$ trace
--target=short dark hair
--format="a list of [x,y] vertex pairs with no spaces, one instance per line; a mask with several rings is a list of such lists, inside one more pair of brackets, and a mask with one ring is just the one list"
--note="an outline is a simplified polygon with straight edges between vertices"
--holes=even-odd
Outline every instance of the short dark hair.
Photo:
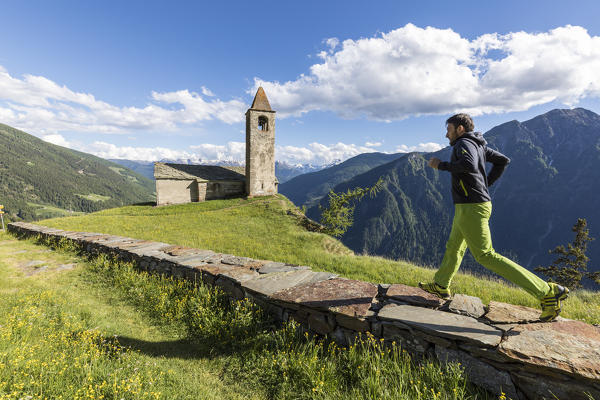
[[456,128],[461,125],[463,126],[466,132],[470,132],[474,130],[474,124],[472,118],[467,114],[463,113],[459,113],[452,116],[446,120],[446,124],[452,124]]

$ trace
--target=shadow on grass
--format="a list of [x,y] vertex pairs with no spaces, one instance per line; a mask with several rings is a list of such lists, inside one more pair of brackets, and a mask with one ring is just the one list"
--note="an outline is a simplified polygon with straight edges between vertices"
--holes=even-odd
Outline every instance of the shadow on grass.
[[151,341],[141,340],[136,338],[117,336],[117,340],[120,345],[153,357],[159,357],[185,359],[197,359],[201,358],[205,355],[201,347],[193,341],[187,338],[169,341]]
[[129,206],[145,206],[143,207],[152,206],[156,206],[156,201],[151,201],[149,202],[143,202],[130,204]]

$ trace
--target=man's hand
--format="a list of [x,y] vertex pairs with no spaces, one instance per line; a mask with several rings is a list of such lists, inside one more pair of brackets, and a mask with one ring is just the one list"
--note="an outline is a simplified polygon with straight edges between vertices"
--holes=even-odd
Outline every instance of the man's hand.
[[431,167],[435,169],[437,169],[441,160],[437,158],[433,157],[429,159],[428,164]]

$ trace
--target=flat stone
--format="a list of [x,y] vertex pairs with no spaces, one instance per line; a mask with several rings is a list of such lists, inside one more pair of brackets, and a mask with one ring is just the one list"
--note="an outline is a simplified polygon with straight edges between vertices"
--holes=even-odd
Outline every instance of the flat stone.
[[[93,241],[92,242],[101,244],[106,245],[110,243],[120,242],[121,241],[125,241],[127,238],[111,235],[103,235],[99,237],[93,237],[95,238],[89,241]],[[88,240],[90,239],[85,239]]]
[[503,392],[508,398],[517,399],[519,398],[509,373],[501,371],[486,363],[462,351],[445,348],[440,346],[436,346],[435,351],[437,358],[442,362],[451,362],[460,363],[464,369],[469,381],[489,391],[494,394],[499,395]]
[[172,256],[180,256],[185,255],[194,254],[202,250],[183,246],[173,245],[162,249],[163,252],[168,254]]
[[252,280],[247,281],[242,284],[242,287],[256,293],[268,296],[285,289],[291,288],[296,286],[314,283],[334,278],[338,275],[325,272],[316,272],[309,270],[292,270],[294,271],[274,273],[266,275],[262,275]]
[[142,257],[146,256],[151,257],[160,252],[162,248],[169,246],[167,243],[157,242],[150,242],[150,243],[142,245],[138,247],[131,248],[127,251],[138,256]]
[[513,380],[520,390],[526,395],[528,399],[557,399],[580,400],[600,399],[600,388],[594,387],[587,382],[582,381],[551,378],[545,377],[540,380],[540,375],[533,373],[527,373],[522,372],[513,374]]
[[371,283],[348,279],[339,278],[335,278],[314,283],[298,286],[280,291],[272,295],[272,299],[278,300],[284,302],[293,303],[311,308],[334,312],[334,313],[363,318],[369,315],[368,311],[374,298],[377,294],[377,286]]
[[257,272],[247,268],[237,267],[229,265],[223,264],[211,264],[207,265],[203,265],[197,268],[214,276],[224,276],[237,283],[242,283],[246,281],[254,279],[260,275]]
[[485,308],[483,303],[480,298],[472,296],[461,294],[455,294],[449,304],[449,309],[450,311],[458,314],[465,315],[475,318],[478,318],[485,314]]
[[45,264],[45,261],[35,260],[33,260],[23,265],[23,267],[36,267],[40,265]]
[[308,327],[315,332],[322,335],[325,335],[333,331],[335,327],[335,323],[332,323],[327,316],[321,313],[310,313],[307,319]]
[[358,332],[364,332],[369,330],[370,325],[368,321],[363,318],[353,317],[355,316],[350,316],[342,314],[337,314],[336,319],[337,324],[345,328]]
[[231,265],[236,265],[246,267],[256,267],[263,264],[252,258],[245,257],[241,257],[225,254],[222,255],[221,263]]
[[310,269],[310,267],[304,266],[296,266],[289,264],[278,262],[267,262],[258,269],[259,274],[267,274],[281,272],[288,272],[300,270],[305,270]]
[[432,294],[429,293],[417,287],[414,287],[401,284],[392,284],[387,290],[386,297],[410,304],[419,306],[432,307],[436,308],[442,305],[445,301]]
[[419,307],[408,305],[402,305],[390,304],[383,307],[378,314],[378,318],[383,320],[396,321],[412,328],[436,335],[458,340],[475,343],[486,346],[495,346],[500,343],[502,336],[502,332],[498,329],[480,322],[473,318],[461,315]]
[[488,308],[488,312],[485,314],[485,318],[494,323],[518,323],[534,321],[539,321],[540,310],[518,305],[514,305],[495,301],[490,301]]
[[559,321],[559,322],[524,324],[520,324],[516,326],[506,334],[506,339],[499,347],[499,351],[509,357],[530,365],[567,372],[569,374],[578,375],[586,378],[600,380],[600,329],[580,321]]
[[208,259],[214,255],[214,253],[207,250],[204,254],[200,253],[187,256],[179,256],[175,258],[173,262],[182,266],[193,267],[204,265],[208,263]]
[[123,250],[127,250],[144,246],[152,244],[154,242],[142,240],[136,240],[130,242],[119,244],[118,248]]
[[57,269],[58,271],[63,270],[70,270],[76,267],[77,265],[76,263],[73,263],[69,264],[62,264],[57,267]]

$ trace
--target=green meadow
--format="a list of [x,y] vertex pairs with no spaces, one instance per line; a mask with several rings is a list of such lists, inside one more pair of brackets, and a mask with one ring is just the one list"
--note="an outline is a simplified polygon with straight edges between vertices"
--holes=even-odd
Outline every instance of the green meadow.
[[[281,195],[264,198],[217,200],[201,203],[156,207],[148,205],[130,206],[106,210],[86,215],[52,219],[38,222],[42,225],[68,230],[100,232],[211,250],[243,256],[310,266],[314,269],[335,272],[344,277],[378,283],[401,283],[414,286],[420,281],[432,280],[435,269],[428,266],[417,265],[404,261],[355,254],[336,239],[324,234],[309,231],[302,225],[302,214],[288,199]],[[459,272],[453,281],[452,292],[480,297],[486,305],[491,300],[539,308],[538,301],[522,290],[502,280]],[[596,291],[579,290],[573,292],[565,303],[561,316],[596,324],[600,323],[600,297]]]
[[371,336],[366,336],[350,347],[342,348],[305,334],[293,323],[277,326],[253,304],[246,300],[232,302],[226,294],[216,289],[137,271],[132,264],[117,263],[105,256],[83,259],[73,247],[29,240],[20,241],[0,232],[0,382],[0,399],[303,399],[445,399],[490,399],[495,397],[469,384],[460,364],[441,365],[431,360],[416,361],[394,344],[386,346]]

